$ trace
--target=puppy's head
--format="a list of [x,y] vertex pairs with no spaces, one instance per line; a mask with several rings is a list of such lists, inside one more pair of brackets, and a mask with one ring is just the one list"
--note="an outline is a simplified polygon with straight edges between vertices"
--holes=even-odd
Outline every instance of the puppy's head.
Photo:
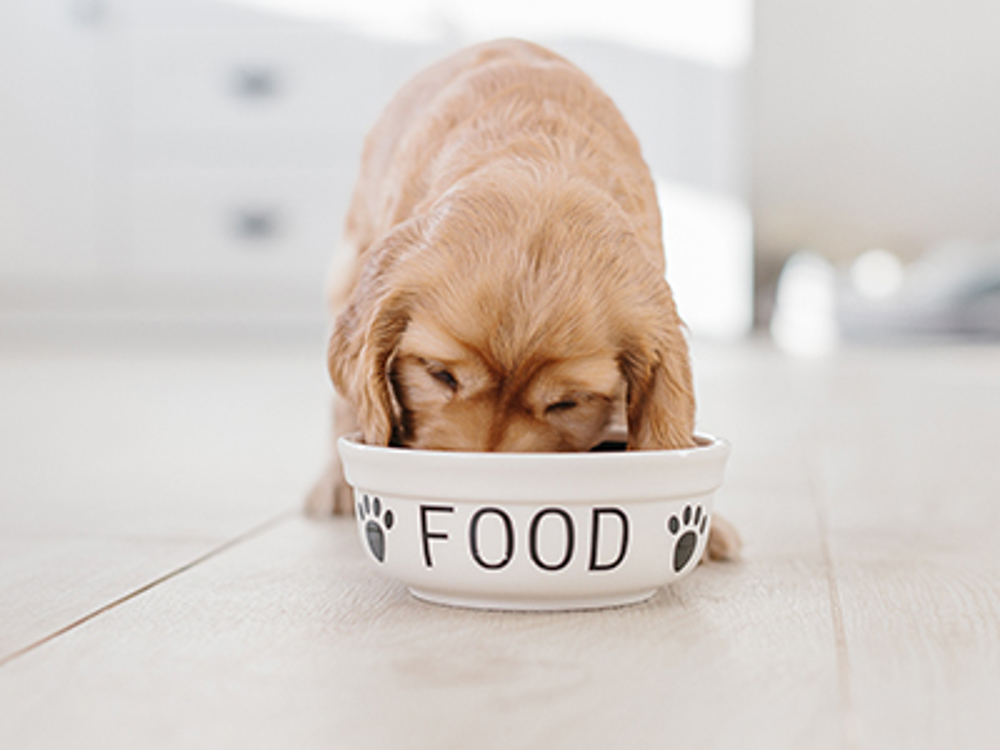
[[[460,334],[430,310],[416,310],[392,364],[391,377],[400,411],[400,442],[414,447],[490,451],[553,451],[586,450],[600,441],[622,393],[622,377],[612,352],[595,335],[590,342],[581,337],[579,351],[571,353],[548,348],[545,341],[519,352],[496,346],[487,326],[479,332],[472,325]],[[500,327],[494,329],[499,336],[505,336]]]
[[580,451],[599,443],[619,408],[627,414],[630,448],[670,448],[691,445],[694,407],[686,345],[668,287],[660,269],[644,254],[622,208],[583,182],[536,175],[528,179],[503,173],[481,176],[451,192],[421,218],[404,224],[369,251],[366,269],[331,337],[330,368],[336,388],[356,407],[366,442],[432,449],[487,451]]

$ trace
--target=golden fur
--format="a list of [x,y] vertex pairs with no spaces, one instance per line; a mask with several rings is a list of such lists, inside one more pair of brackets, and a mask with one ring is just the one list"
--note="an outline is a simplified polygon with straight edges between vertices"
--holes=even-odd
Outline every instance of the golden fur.
[[[614,104],[587,76],[555,53],[522,41],[502,41],[465,49],[421,73],[396,95],[367,139],[344,234],[354,258],[346,283],[330,294],[335,323],[329,346],[329,370],[337,392],[336,433],[360,431],[368,443],[426,448],[489,451],[582,451],[600,442],[623,413],[631,450],[693,446],[695,405],[687,346],[665,275],[660,218],[653,181],[635,137]],[[353,506],[336,461],[310,502],[343,511]]]

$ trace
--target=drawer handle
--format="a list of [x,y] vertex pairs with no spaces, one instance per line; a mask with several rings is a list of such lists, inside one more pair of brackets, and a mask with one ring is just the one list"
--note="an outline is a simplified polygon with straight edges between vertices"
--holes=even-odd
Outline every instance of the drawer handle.
[[269,68],[248,66],[236,69],[233,75],[233,90],[236,96],[246,99],[255,100],[267,99],[277,96],[280,91],[280,77],[275,70]]
[[77,23],[82,26],[96,26],[102,21],[105,15],[105,10],[103,0],[71,0],[69,7],[71,18]]
[[265,209],[240,209],[235,212],[233,220],[233,229],[236,236],[240,239],[254,241],[272,239],[280,233],[280,223],[277,211]]

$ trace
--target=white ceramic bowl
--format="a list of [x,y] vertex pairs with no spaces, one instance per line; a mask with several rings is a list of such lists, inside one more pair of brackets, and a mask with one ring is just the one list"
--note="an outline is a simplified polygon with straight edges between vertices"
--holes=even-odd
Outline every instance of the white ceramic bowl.
[[629,604],[650,598],[657,588],[684,577],[697,566],[708,537],[714,492],[721,484],[730,446],[723,440],[702,436],[698,447],[682,450],[573,453],[482,453],[429,451],[368,446],[351,437],[338,441],[347,480],[355,490],[357,524],[363,548],[373,562],[388,575],[405,583],[416,597],[441,604],[496,609],[542,610],[581,609]]

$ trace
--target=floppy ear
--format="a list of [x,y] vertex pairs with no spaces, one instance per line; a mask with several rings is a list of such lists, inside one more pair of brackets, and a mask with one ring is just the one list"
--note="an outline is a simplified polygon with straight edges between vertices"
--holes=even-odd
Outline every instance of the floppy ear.
[[669,289],[664,281],[654,314],[641,316],[624,341],[619,361],[627,386],[628,445],[630,449],[672,449],[694,446],[695,401],[688,348],[683,331],[683,324],[677,315]]
[[366,251],[367,257],[365,268],[344,309],[337,319],[328,346],[328,368],[335,388],[356,410],[364,441],[369,444],[390,445],[398,418],[398,408],[394,400],[389,375],[391,360],[410,319],[411,294],[400,286],[399,265],[421,240],[415,226],[408,226],[392,234]]

